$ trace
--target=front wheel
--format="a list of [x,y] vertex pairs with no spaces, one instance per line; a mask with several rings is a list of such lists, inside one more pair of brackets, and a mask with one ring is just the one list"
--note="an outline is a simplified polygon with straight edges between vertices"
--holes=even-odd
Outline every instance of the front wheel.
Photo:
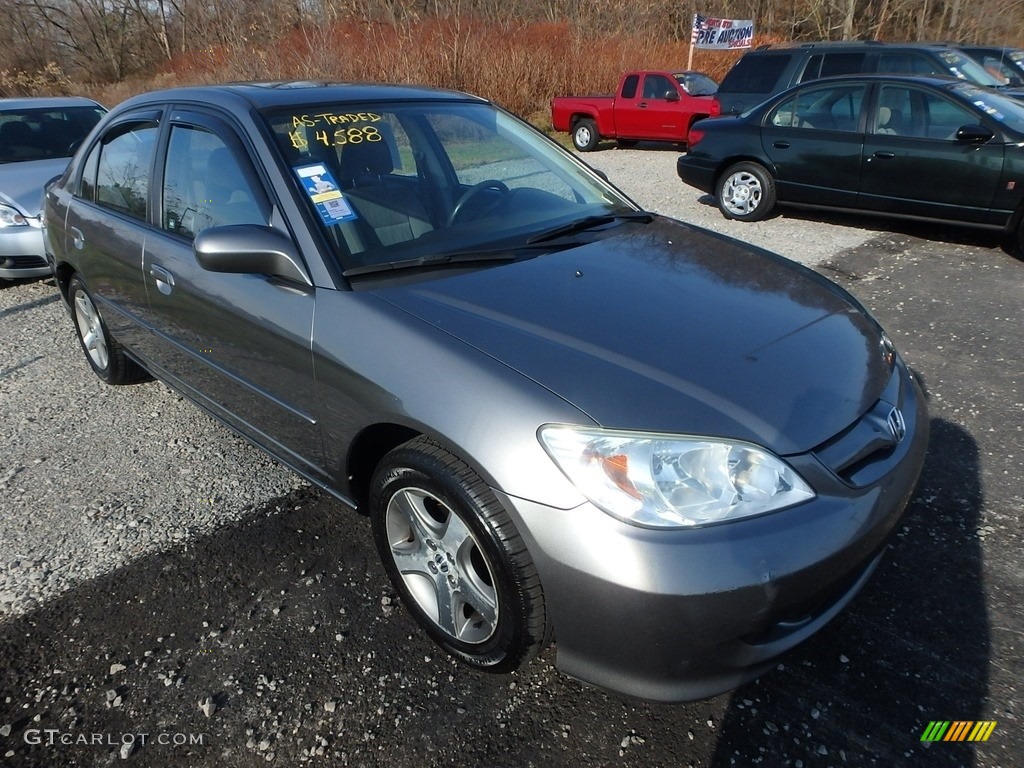
[[122,346],[110,334],[90,294],[81,278],[76,275],[69,282],[68,294],[78,338],[89,365],[100,379],[111,385],[135,383],[149,377],[146,371],[125,355]]
[[487,672],[507,672],[518,668],[537,655],[549,641],[549,624],[540,580],[524,543],[509,517],[488,486],[467,465],[439,444],[421,436],[391,451],[380,463],[372,481],[369,509],[373,535],[386,572],[410,612],[431,638],[449,653],[476,668]]
[[766,168],[757,163],[749,162],[739,162],[728,168],[719,180],[716,194],[718,206],[726,218],[751,222],[763,219],[771,213],[776,203],[776,193],[774,180]]
[[593,120],[586,118],[577,121],[573,128],[572,137],[573,143],[576,149],[582,152],[593,151],[596,147],[599,140],[599,136],[596,124]]

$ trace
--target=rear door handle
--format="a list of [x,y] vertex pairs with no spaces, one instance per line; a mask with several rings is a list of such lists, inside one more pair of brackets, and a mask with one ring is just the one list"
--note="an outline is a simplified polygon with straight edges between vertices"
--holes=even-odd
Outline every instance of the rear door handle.
[[790,142],[781,140],[773,142],[773,147],[780,149],[787,149],[791,146]]
[[158,289],[163,295],[170,295],[175,284],[173,275],[168,270],[156,265],[151,265],[149,269],[150,276],[154,278]]
[[73,239],[73,244],[76,249],[81,250],[84,246],[84,236],[81,230],[73,226],[69,228],[69,230]]
[[884,151],[876,151],[873,156],[882,159],[891,159],[895,158],[896,154],[894,152]]
[[638,104],[638,108],[645,109],[647,108],[647,104],[646,102],[642,102]]

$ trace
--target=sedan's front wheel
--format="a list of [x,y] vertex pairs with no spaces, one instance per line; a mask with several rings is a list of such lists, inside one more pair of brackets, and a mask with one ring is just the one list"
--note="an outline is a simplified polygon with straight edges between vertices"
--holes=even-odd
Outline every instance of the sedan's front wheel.
[[440,445],[422,436],[396,448],[381,461],[372,480],[369,509],[375,542],[391,582],[418,623],[445,650],[474,667],[488,672],[509,672],[535,657],[549,640],[549,625],[540,579],[518,531],[488,486],[463,462]]
[[739,162],[728,168],[719,180],[716,195],[719,208],[726,218],[752,222],[763,219],[771,213],[776,203],[776,193],[774,180],[766,168],[754,162]]

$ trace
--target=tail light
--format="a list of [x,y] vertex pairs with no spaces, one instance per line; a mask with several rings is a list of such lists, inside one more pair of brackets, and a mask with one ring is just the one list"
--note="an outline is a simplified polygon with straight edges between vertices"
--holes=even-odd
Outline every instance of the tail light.
[[710,117],[720,116],[722,113],[722,108],[721,101],[717,98],[712,98],[710,106]]
[[706,132],[695,125],[691,127],[688,136],[687,146],[690,150],[699,143],[703,138]]

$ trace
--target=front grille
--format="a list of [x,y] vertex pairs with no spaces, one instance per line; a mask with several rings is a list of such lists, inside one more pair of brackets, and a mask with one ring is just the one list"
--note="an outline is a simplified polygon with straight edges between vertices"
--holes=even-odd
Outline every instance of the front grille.
[[47,267],[47,261],[42,257],[34,255],[16,255],[0,257],[0,266],[7,268],[28,269]]
[[814,449],[813,453],[824,465],[849,485],[859,487],[873,483],[885,468],[885,464],[893,455],[905,436],[906,427],[901,409],[903,402],[903,394],[901,390],[900,369],[896,368],[881,398],[860,418],[837,435]]

